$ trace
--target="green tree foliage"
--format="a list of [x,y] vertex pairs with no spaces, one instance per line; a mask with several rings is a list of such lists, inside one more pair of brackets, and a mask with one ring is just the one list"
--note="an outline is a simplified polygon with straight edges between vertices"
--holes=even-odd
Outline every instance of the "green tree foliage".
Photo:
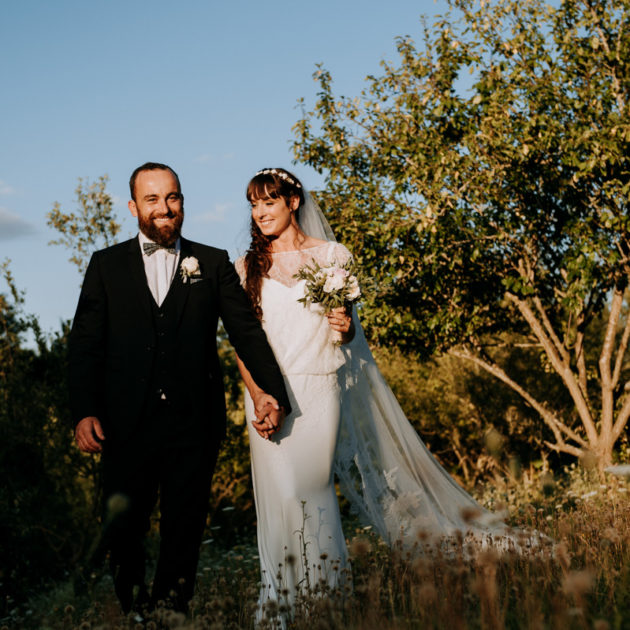
[[[406,355],[395,348],[376,348],[375,354],[380,368],[406,415],[430,450],[460,483],[469,489],[494,477],[518,479],[525,473],[531,478],[536,469],[561,464],[557,457],[546,463],[545,432],[541,432],[537,413],[513,389],[497,387],[496,379],[478,366],[466,360],[447,354],[422,361],[411,355]],[[553,402],[555,412],[561,414],[571,410],[571,400],[558,380],[546,378],[545,367],[541,365],[537,351],[509,343],[509,337],[500,354],[501,361],[509,363],[513,374],[539,397]]]
[[[63,576],[87,549],[95,528],[90,527],[95,504],[92,497],[93,462],[72,448],[72,438],[67,416],[66,371],[66,327],[51,339],[42,337],[36,318],[23,313],[23,297],[16,287],[6,262],[1,267],[9,291],[0,295],[0,460],[3,482],[0,488],[0,587],[3,615],[12,605],[13,601],[22,599],[49,579]],[[26,334],[34,337],[36,349],[23,347]]]
[[116,243],[116,236],[121,228],[119,223],[114,219],[112,197],[105,191],[108,178],[106,174],[90,185],[88,180],[79,179],[76,191],[77,212],[64,213],[59,203],[55,202],[53,208],[47,215],[47,224],[61,234],[59,238],[50,242],[50,244],[63,245],[73,253],[69,261],[78,266],[81,275],[85,272],[92,253],[96,250]]
[[[452,0],[450,14],[425,27],[421,50],[408,38],[398,39],[399,65],[383,63],[383,75],[367,77],[368,85],[359,98],[335,97],[330,74],[321,68],[315,73],[320,87],[316,105],[295,125],[295,158],[325,174],[326,184],[319,197],[338,236],[352,249],[359,264],[372,276],[379,289],[367,297],[362,314],[372,341],[426,354],[447,350],[476,364],[511,387],[538,413],[549,433],[548,448],[580,457],[595,455],[601,467],[612,462],[613,448],[630,418],[627,353],[630,330],[627,306],[630,244],[630,170],[628,92],[630,85],[630,2],[626,0],[565,0],[553,8],[540,0]],[[574,405],[570,413],[557,413],[553,400],[538,397],[501,357],[506,333],[521,345],[536,350],[551,379],[560,382]]]
[[241,537],[250,534],[254,526],[256,518],[251,477],[249,442],[245,417],[243,393],[244,387],[236,362],[234,350],[228,340],[226,332],[221,325],[217,339],[219,359],[223,370],[228,420],[226,437],[223,442],[213,479],[210,509],[211,528],[218,528],[217,539],[224,545],[231,546]]

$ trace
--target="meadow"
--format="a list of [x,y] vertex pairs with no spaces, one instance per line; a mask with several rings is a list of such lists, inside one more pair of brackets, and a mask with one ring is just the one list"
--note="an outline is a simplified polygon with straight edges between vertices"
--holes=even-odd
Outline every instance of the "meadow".
[[[298,629],[342,628],[361,630],[428,629],[443,630],[490,629],[586,629],[601,630],[630,628],[630,564],[628,554],[630,535],[630,499],[626,479],[610,476],[602,477],[574,463],[554,479],[550,472],[523,475],[520,479],[498,478],[487,484],[478,499],[494,510],[508,509],[510,525],[520,532],[535,530],[549,537],[551,542],[522,553],[488,551],[445,553],[426,551],[426,541],[421,532],[414,549],[391,548],[348,515],[345,522],[352,567],[345,586],[333,593],[320,591],[317,584],[300,598],[288,627]],[[199,569],[197,591],[188,617],[160,608],[146,619],[120,613],[107,573],[99,576],[90,592],[77,597],[69,580],[30,600],[2,628],[97,629],[184,628],[189,629],[252,628],[258,593],[259,572],[254,532],[245,532],[233,545],[225,546],[221,527],[215,527],[204,542]],[[268,605],[261,628],[277,628],[286,609],[281,602]]]

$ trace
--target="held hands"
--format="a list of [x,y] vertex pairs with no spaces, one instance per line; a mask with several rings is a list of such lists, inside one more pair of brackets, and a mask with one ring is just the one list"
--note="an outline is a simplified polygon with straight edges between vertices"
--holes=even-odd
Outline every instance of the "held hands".
[[254,403],[256,420],[252,421],[252,425],[259,435],[265,439],[269,439],[280,430],[285,416],[284,409],[280,407],[274,397],[262,392],[254,398]]
[[338,307],[325,314],[332,329],[342,334],[342,339],[341,343],[348,343],[354,338],[354,326],[352,321],[351,310],[344,307]]
[[102,446],[100,442],[105,441],[105,436],[98,418],[91,416],[82,419],[77,425],[75,429],[75,439],[81,451],[89,453],[97,453],[102,451]]

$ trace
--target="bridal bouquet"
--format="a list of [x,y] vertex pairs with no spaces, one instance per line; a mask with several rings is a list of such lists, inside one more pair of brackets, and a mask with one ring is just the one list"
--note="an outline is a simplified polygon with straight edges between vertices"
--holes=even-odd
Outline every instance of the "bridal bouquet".
[[[304,297],[297,300],[305,305],[312,304],[319,304],[325,312],[329,312],[333,309],[339,307],[350,307],[353,302],[357,301],[361,294],[357,277],[354,272],[353,264],[350,260],[342,266],[334,262],[322,267],[314,259],[312,263],[303,265],[293,277],[306,281],[306,293]],[[332,331],[333,343],[340,344],[342,336],[338,331]]]

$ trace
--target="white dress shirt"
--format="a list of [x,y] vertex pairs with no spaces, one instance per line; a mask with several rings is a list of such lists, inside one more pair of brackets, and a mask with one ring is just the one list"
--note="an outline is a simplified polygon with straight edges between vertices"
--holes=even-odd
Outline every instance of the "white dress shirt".
[[150,290],[158,306],[161,306],[168,292],[178,267],[181,246],[179,237],[174,246],[177,253],[173,254],[161,248],[157,250],[149,256],[143,251],[143,243],[153,243],[153,241],[147,237],[140,231],[138,237],[142,254],[147,282]]

